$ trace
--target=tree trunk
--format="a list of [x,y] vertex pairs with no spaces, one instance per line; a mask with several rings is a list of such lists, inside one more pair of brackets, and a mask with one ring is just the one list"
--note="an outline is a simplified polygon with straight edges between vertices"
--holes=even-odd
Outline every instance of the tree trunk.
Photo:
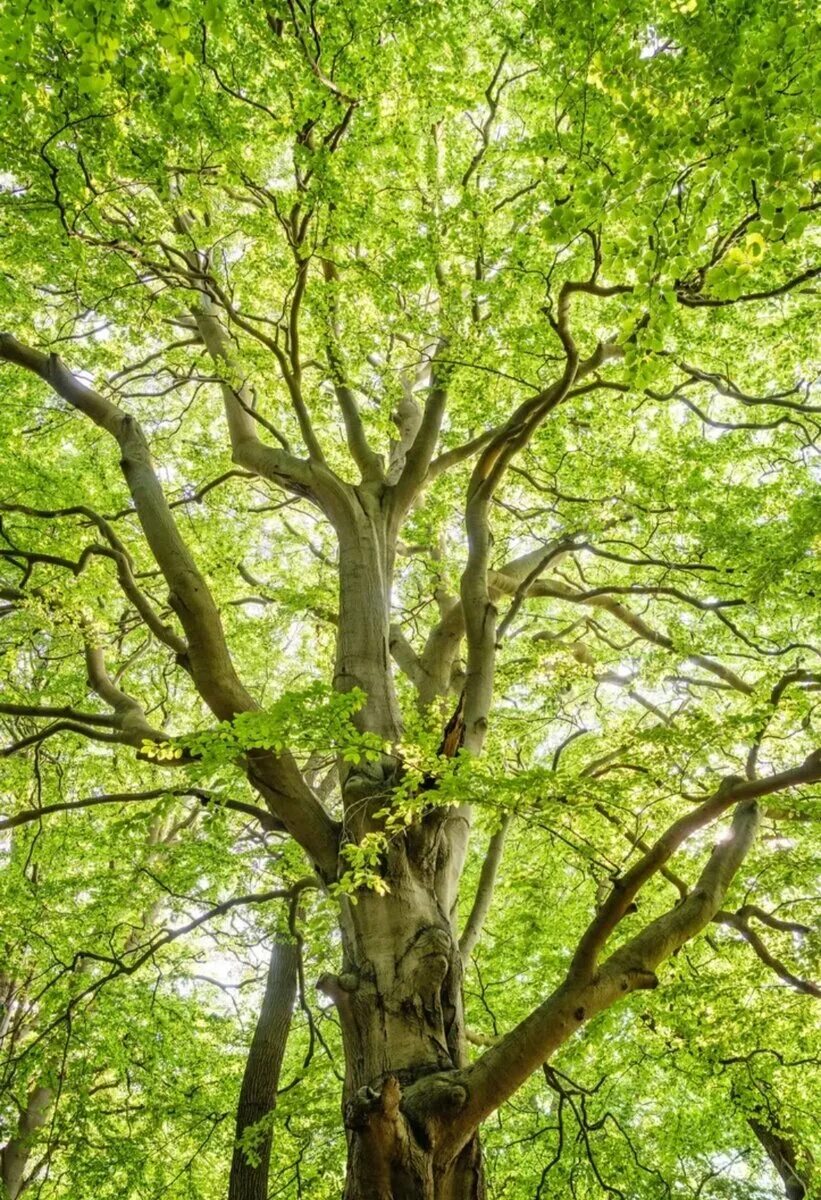
[[438,1164],[434,1152],[399,1109],[401,1093],[395,1079],[391,1077],[373,1103],[361,1126],[348,1131],[353,1135],[349,1151],[348,1172],[343,1200],[485,1200],[486,1195],[479,1142],[476,1135],[450,1163]]
[[[448,1110],[460,1104],[465,1092],[458,1080],[464,1061],[462,969],[456,925],[456,899],[467,839],[467,819],[461,810],[432,808],[402,834],[390,836],[379,870],[390,891],[383,895],[363,888],[352,901],[341,897],[342,969],[339,975],[323,977],[319,985],[337,1004],[343,1038],[346,1069],[343,1103],[349,1161],[343,1200],[481,1200],[485,1196],[479,1143],[475,1136],[454,1151],[444,1146]],[[341,767],[345,838],[355,843],[384,824],[374,813],[389,806],[399,767],[390,750],[401,734],[401,719],[394,690],[390,654],[390,594],[394,555],[379,494],[360,486],[351,518],[340,530],[340,593],[335,686],[340,690],[363,689],[368,700],[356,718],[360,728],[379,735],[388,745],[381,761]]]
[[777,1129],[772,1123],[750,1116],[748,1123],[780,1176],[784,1184],[786,1200],[803,1200],[808,1194],[807,1184],[802,1177],[798,1167],[798,1157],[795,1146],[785,1132]]
[[395,548],[389,543],[380,495],[359,487],[346,520],[337,530],[339,537],[339,613],[334,684],[342,693],[359,687],[366,695],[365,706],[356,719],[358,726],[393,742],[399,738],[401,723],[392,674],[390,651],[390,597]]
[[[229,1200],[266,1200],[268,1192],[268,1176],[272,1142],[271,1120],[276,1103],[279,1078],[293,1011],[297,983],[298,947],[294,944],[276,940],[272,949],[262,1006],[251,1044],[239,1096],[236,1121],[236,1140],[229,1181]],[[256,1126],[249,1142],[248,1131]]]
[[[455,890],[461,865],[460,838],[452,838],[453,813],[435,809],[389,846],[382,869],[391,889],[388,895],[359,892],[356,905],[343,900],[342,921],[344,957],[342,973],[320,980],[320,987],[334,999],[339,1012],[345,1051],[344,1113],[349,1153],[345,1200],[480,1200],[484,1195],[480,1148],[475,1138],[453,1158],[444,1158],[442,1137],[449,1110],[461,1103],[464,1090],[458,1081],[464,1058],[461,960],[455,923]],[[414,1089],[413,1103],[405,1104],[408,1087],[432,1075],[431,1088]]]
[[26,1182],[25,1173],[31,1152],[31,1143],[34,1136],[45,1124],[54,1097],[53,1088],[44,1084],[38,1084],[33,1087],[27,1098],[26,1104],[20,1116],[16,1133],[4,1148],[0,1156],[1,1176],[6,1200],[16,1200],[24,1189]]

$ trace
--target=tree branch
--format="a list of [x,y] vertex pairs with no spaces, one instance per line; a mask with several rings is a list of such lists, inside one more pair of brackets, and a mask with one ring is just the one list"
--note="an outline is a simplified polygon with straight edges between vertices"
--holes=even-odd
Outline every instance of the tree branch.
[[336,396],[345,426],[348,448],[353,459],[360,470],[363,481],[384,481],[384,468],[381,456],[371,447],[367,439],[355,394],[348,381],[341,350],[341,343],[337,312],[336,290],[339,280],[337,267],[325,258],[322,263],[324,277],[328,286],[328,318],[326,332],[326,352]]
[[[753,798],[738,801],[730,838],[718,843],[688,899],[653,923],[609,957],[597,975],[575,980],[572,971],[554,993],[464,1072],[467,1101],[455,1118],[450,1136],[456,1146],[463,1144],[474,1128],[499,1106],[585,1022],[634,990],[658,985],[653,968],[707,925],[719,907],[736,871],[751,846],[758,824],[758,808]],[[821,754],[817,770],[821,773]]]
[[512,819],[512,813],[505,813],[499,828],[490,839],[485,857],[482,864],[477,890],[471,910],[459,942],[459,949],[463,964],[467,964],[483,929],[484,923],[490,908],[504,846]]
[[[731,927],[738,931],[762,962],[789,986],[803,994],[821,998],[821,987],[812,981],[803,979],[789,970],[783,962],[772,954],[759,934],[750,927],[749,916],[755,914],[770,924],[774,919],[752,906],[745,906],[736,912],[720,911],[716,913],[713,919],[716,923]],[[794,923],[780,923],[789,927]],[[810,932],[806,927],[802,927],[806,932]]]
[[792,787],[821,779],[821,749],[810,755],[801,766],[758,780],[745,780],[735,776],[727,777],[713,795],[671,825],[640,860],[619,879],[580,941],[571,963],[570,976],[575,979],[589,979],[594,972],[600,951],[646,882],[661,868],[691,834],[713,821],[735,804],[767,795]]
[[93,544],[84,548],[78,561],[72,568],[75,574],[80,573],[91,555],[99,555],[110,558],[114,562],[119,583],[124,594],[136,610],[147,627],[159,641],[173,650],[179,663],[189,669],[186,642],[157,614],[148,598],[136,582],[131,555],[106,519],[87,506],[80,505],[62,509],[38,509],[22,504],[0,504],[0,511],[29,515],[41,519],[49,519],[76,516],[82,516],[98,528],[107,542],[107,546]]
[[447,401],[447,387],[451,369],[442,365],[439,360],[447,345],[447,339],[441,337],[430,360],[430,379],[426,401],[417,432],[406,454],[404,466],[391,494],[391,513],[395,528],[399,527],[401,521],[426,478],[436,446]]
[[769,289],[745,293],[732,299],[727,298],[721,299],[713,297],[703,296],[697,293],[689,292],[683,287],[678,290],[676,294],[679,303],[687,307],[723,307],[739,303],[775,298],[791,291],[821,274],[821,267],[813,267],[808,269],[782,284]]
[[0,831],[6,830],[37,821],[53,813],[74,811],[102,805],[121,805],[148,801],[168,796],[197,798],[203,805],[212,804],[233,810],[256,819],[265,830],[272,831],[281,828],[268,811],[253,805],[216,795],[199,788],[157,788],[139,792],[113,793],[87,797],[76,801],[57,802],[32,809],[24,809],[10,817],[0,818]]
[[[39,376],[63,398],[116,440],[122,454],[121,466],[149,547],[169,586],[171,603],[186,633],[191,674],[201,696],[220,720],[258,707],[237,676],[224,635],[219,612],[210,591],[178,529],[152,464],[145,436],[135,420],[72,374],[56,355],[47,355],[24,345],[6,333],[0,336],[0,358],[20,366]],[[324,873],[331,878],[336,871],[337,829],[318,799],[306,785],[295,761],[288,753],[278,757],[268,752],[255,752],[249,756],[249,777],[286,827]],[[262,446],[264,459],[281,452]]]

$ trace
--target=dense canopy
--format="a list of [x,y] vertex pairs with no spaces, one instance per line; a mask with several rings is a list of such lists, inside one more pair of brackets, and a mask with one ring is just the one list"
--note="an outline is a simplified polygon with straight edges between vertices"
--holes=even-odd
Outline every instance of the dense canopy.
[[820,31],[805,0],[348,0],[63,0],[2,0],[0,21],[0,969],[0,1193],[63,1200],[297,1200],[547,1200],[551,1197],[721,1200],[819,1196],[818,858],[821,785],[821,476],[816,313],[821,175],[813,53]]

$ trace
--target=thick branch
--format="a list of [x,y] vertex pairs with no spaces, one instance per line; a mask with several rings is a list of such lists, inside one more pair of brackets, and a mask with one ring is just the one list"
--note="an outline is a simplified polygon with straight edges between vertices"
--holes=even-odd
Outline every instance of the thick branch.
[[620,878],[580,941],[571,966],[571,974],[573,978],[589,979],[594,972],[599,953],[645,883],[661,869],[689,836],[717,818],[735,804],[767,795],[791,787],[821,779],[821,751],[815,751],[801,766],[758,780],[746,780],[733,776],[726,778],[716,792],[696,808],[672,824],[642,858]]
[[407,452],[403,469],[393,489],[391,502],[392,518],[397,529],[403,517],[426,478],[436,446],[447,401],[448,368],[442,366],[438,360],[447,343],[443,337],[437,344],[430,362],[430,380],[427,397],[418,430]]
[[[73,375],[56,355],[46,355],[5,334],[0,336],[0,358],[26,368],[49,384],[63,398],[116,440],[121,450],[121,466],[149,547],[170,588],[170,601],[187,635],[191,674],[201,696],[220,720],[258,707],[237,676],[226,643],[220,615],[208,587],[178,529],[155,472],[144,433],[134,419]],[[327,876],[336,870],[337,830],[314,793],[308,788],[290,754],[277,758],[268,752],[254,755],[249,777],[288,829]],[[263,446],[263,458],[280,453]]]
[[633,990],[656,986],[655,966],[696,934],[711,920],[752,843],[758,823],[758,810],[754,800],[745,800],[738,804],[730,838],[717,844],[695,888],[686,901],[650,925],[609,958],[598,975],[579,983],[570,974],[554,993],[500,1041],[486,1051],[464,1074],[469,1099],[455,1120],[453,1135],[459,1145],[481,1121],[496,1109],[585,1022]]
[[[304,462],[283,448],[277,448],[264,444],[259,437],[254,398],[249,386],[242,376],[232,344],[220,321],[213,301],[207,293],[203,292],[199,308],[194,313],[196,324],[210,357],[225,369],[228,376],[221,385],[234,462],[275,482],[297,495],[305,496],[320,504],[317,488],[317,473],[311,465],[324,466],[325,460],[304,405],[298,381],[292,375],[284,352],[273,340],[265,337],[264,342],[274,353],[279,363],[294,406],[311,462]],[[232,314],[244,326],[238,314]]]
[[193,678],[203,698],[217,716],[224,720],[254,705],[238,678],[228,652],[218,611],[208,588],[179,532],[153,467],[145,436],[135,420],[72,374],[56,355],[47,355],[23,345],[9,335],[0,335],[0,358],[17,364],[39,376],[73,407],[84,414],[116,440],[121,452],[121,466],[148,543],[171,591],[170,600],[186,632]]

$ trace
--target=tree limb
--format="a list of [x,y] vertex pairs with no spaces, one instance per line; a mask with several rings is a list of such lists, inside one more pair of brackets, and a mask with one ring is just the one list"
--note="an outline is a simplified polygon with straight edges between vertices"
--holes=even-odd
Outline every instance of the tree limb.
[[[39,376],[63,398],[116,440],[121,452],[121,466],[149,547],[169,586],[171,603],[186,633],[191,674],[201,696],[220,720],[258,707],[237,676],[224,635],[219,611],[208,587],[178,529],[155,472],[143,431],[135,420],[71,373],[56,355],[48,355],[22,344],[9,334],[0,334],[0,358],[20,366]],[[305,783],[292,756],[255,752],[250,758],[249,777],[292,834],[327,876],[336,871],[337,830],[321,803]],[[263,446],[272,456],[281,453]]]
[[758,824],[758,808],[753,798],[738,801],[730,838],[717,844],[696,885],[687,900],[652,923],[609,957],[597,975],[574,980],[572,971],[554,993],[464,1072],[467,1100],[455,1118],[451,1135],[456,1146],[463,1144],[473,1128],[497,1108],[585,1022],[633,990],[657,986],[654,967],[695,935],[711,920],[752,843]]
[[463,963],[467,964],[483,929],[484,923],[490,908],[504,846],[512,819],[512,813],[505,813],[499,828],[490,839],[485,857],[482,864],[477,890],[472,907],[459,942],[459,948]]
[[37,821],[53,813],[74,811],[102,805],[121,805],[148,801],[168,796],[197,798],[202,804],[212,804],[240,812],[257,820],[267,831],[280,828],[269,812],[253,805],[216,795],[199,788],[155,788],[140,792],[112,793],[88,797],[75,801],[56,802],[32,809],[24,809],[7,818],[0,818],[0,831],[6,830]]

